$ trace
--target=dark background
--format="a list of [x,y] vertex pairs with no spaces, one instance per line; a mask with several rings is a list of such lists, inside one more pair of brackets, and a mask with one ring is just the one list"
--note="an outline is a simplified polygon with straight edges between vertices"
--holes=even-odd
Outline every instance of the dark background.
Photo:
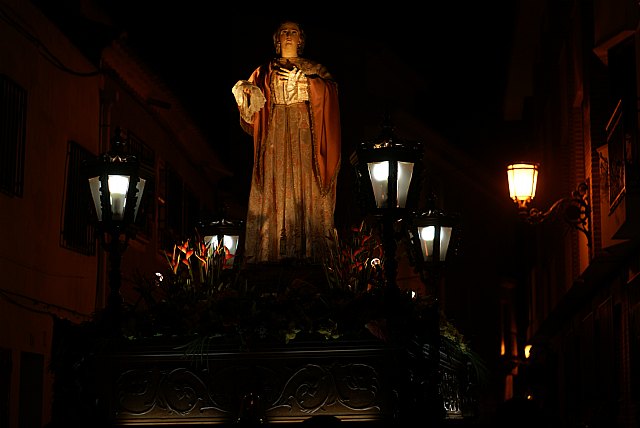
[[[220,133],[229,134],[230,123],[220,113],[234,107],[230,89],[238,79],[245,78],[259,65],[274,56],[271,34],[283,19],[294,19],[302,24],[307,33],[305,56],[326,64],[340,85],[343,104],[371,111],[400,107],[411,110],[430,127],[447,135],[455,145],[465,145],[465,139],[455,137],[466,123],[499,120],[514,22],[515,1],[482,2],[472,1],[405,3],[392,2],[357,13],[344,11],[337,5],[324,4],[304,12],[301,2],[240,7],[235,12],[230,3],[221,12],[204,2],[186,1],[179,2],[119,1],[109,2],[112,12],[128,35],[128,41],[185,101],[204,129],[219,140]],[[347,130],[360,125],[351,121],[351,111],[345,107],[343,125]],[[376,87],[369,87],[363,80],[376,79]],[[413,97],[409,96],[402,90],[416,92]],[[379,117],[370,117],[368,121],[379,122]],[[385,68],[377,71],[373,65],[381,65]],[[279,12],[281,8],[295,12]]]
[[[238,114],[231,90],[237,80],[247,78],[254,69],[274,56],[272,33],[283,19],[292,19],[301,23],[308,36],[304,56],[325,64],[339,84],[342,122],[343,154],[336,218],[337,225],[347,226],[356,220],[354,212],[343,205],[353,199],[350,157],[356,143],[377,137],[385,112],[390,112],[398,136],[430,144],[430,139],[438,140],[474,159],[487,159],[488,145],[499,146],[502,140],[495,137],[495,130],[502,122],[502,107],[517,1],[482,2],[472,1],[442,2],[390,2],[378,5],[352,6],[345,3],[325,3],[309,6],[308,2],[261,3],[163,2],[115,0],[104,3],[126,37],[127,43],[148,63],[185,105],[209,139],[225,164],[230,166],[235,176],[221,184],[232,190],[242,203],[248,194],[252,157],[252,140],[240,130]],[[493,192],[505,192],[504,186]]]

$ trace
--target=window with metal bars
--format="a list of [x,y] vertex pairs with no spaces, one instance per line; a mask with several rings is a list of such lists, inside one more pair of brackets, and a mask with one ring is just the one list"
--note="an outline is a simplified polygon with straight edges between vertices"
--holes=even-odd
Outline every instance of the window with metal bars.
[[27,91],[3,74],[0,74],[0,191],[11,196],[22,197],[24,189],[24,166],[26,131]]
[[87,255],[94,255],[96,250],[95,245],[94,209],[87,180],[82,171],[83,161],[96,157],[90,152],[76,142],[68,141],[66,168],[66,177],[64,197],[64,214],[62,218],[63,223],[61,229],[60,246]]

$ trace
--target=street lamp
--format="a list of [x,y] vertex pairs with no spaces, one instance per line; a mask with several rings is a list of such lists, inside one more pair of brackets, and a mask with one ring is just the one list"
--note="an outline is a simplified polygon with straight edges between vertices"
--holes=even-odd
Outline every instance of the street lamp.
[[[350,160],[356,171],[356,183],[364,209],[382,222],[382,243],[385,256],[384,266],[387,290],[393,292],[398,290],[396,279],[398,263],[395,259],[396,247],[396,226],[401,220],[403,228],[408,231],[410,248],[414,251],[409,251],[426,287],[432,284],[431,291],[438,289],[439,273],[444,264],[452,239],[454,227],[457,223],[457,218],[431,207],[427,211],[417,214],[408,210],[413,204],[412,199],[418,196],[417,188],[420,183],[423,151],[422,143],[399,139],[394,134],[394,130],[387,115],[382,126],[382,131],[376,139],[359,144]],[[407,415],[424,417],[426,409],[426,417],[430,426],[439,426],[446,413],[440,391],[440,340],[439,291],[434,292],[434,304],[423,316],[427,342],[408,340],[407,351],[417,361],[416,372],[426,373],[426,383],[416,384],[415,373],[409,376],[412,385],[407,387],[415,393],[408,393]],[[386,301],[390,305],[396,299]]]
[[588,247],[592,244],[589,224],[591,211],[589,200],[589,183],[581,182],[571,194],[554,202],[548,210],[544,211],[529,206],[535,197],[539,170],[539,163],[520,162],[507,165],[507,171],[510,197],[517,205],[520,217],[529,224],[539,224],[551,219],[555,219],[560,215],[565,222],[575,229],[581,231],[586,236]]
[[113,310],[118,310],[123,302],[120,294],[121,280],[120,264],[122,255],[127,247],[129,239],[135,235],[134,223],[138,212],[146,181],[139,176],[139,161],[135,156],[125,154],[124,149],[125,144],[121,137],[120,130],[117,129],[112,141],[112,150],[99,156],[94,160],[87,161],[84,165],[86,174],[96,211],[100,241],[103,247],[109,254],[109,282],[110,292],[107,307]]
[[440,357],[441,342],[440,329],[440,302],[442,294],[441,280],[441,273],[450,251],[454,229],[458,223],[457,216],[448,214],[441,210],[432,207],[422,213],[413,213],[410,217],[408,229],[409,244],[412,251],[409,252],[413,257],[421,278],[428,292],[433,296],[432,304],[427,312],[426,326],[427,330],[427,362],[429,378],[426,383],[428,402],[429,407],[427,413],[432,419],[433,426],[438,426],[446,414],[441,390]]
[[407,215],[407,205],[411,205],[411,200],[415,194],[413,190],[417,185],[423,149],[422,143],[400,139],[394,133],[394,128],[387,115],[383,123],[381,133],[377,138],[359,144],[351,157],[351,162],[356,171],[356,180],[365,210],[369,212],[382,221],[382,241],[385,258],[384,266],[387,285],[389,289],[396,289],[397,262],[395,258],[396,248],[395,223]]
[[436,297],[440,297],[439,282],[440,274],[450,250],[455,227],[458,223],[458,217],[441,210],[432,207],[421,213],[414,212],[409,218],[409,226],[407,231],[411,248],[410,254],[414,257],[414,262],[423,282],[427,287],[431,286],[430,290]]
[[201,222],[199,228],[205,244],[207,247],[210,255],[217,251],[224,252],[223,268],[227,269],[239,266],[243,252],[244,245],[245,227],[244,221],[240,220],[232,220],[226,219],[223,215],[219,218],[211,221]]

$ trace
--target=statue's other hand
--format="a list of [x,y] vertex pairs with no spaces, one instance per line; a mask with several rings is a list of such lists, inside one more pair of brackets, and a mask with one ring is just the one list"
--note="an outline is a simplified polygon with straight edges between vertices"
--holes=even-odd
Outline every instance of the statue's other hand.
[[294,66],[292,70],[288,70],[281,68],[277,68],[276,72],[281,78],[281,79],[294,82],[298,80],[302,74],[301,70]]

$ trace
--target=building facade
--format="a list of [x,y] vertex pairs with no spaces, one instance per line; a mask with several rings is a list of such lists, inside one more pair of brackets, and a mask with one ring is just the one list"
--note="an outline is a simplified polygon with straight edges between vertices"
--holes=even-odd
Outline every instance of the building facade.
[[[531,160],[541,164],[535,206],[551,207],[554,201],[571,196],[582,182],[587,185],[588,221],[582,230],[570,224],[571,212],[560,210],[553,221],[520,229],[518,246],[522,269],[504,288],[502,311],[503,341],[502,353],[505,364],[505,399],[531,401],[548,426],[569,427],[603,426],[636,427],[640,422],[640,281],[639,277],[640,195],[638,144],[638,114],[640,55],[639,19],[640,9],[636,1],[625,0],[607,1],[523,1],[514,42],[506,113],[522,119],[521,133],[511,149],[515,160]],[[530,354],[525,355],[526,345],[531,345]]]
[[82,172],[82,161],[108,151],[117,128],[129,152],[137,156],[141,164],[141,174],[147,181],[138,219],[138,234],[130,242],[122,260],[123,295],[130,290],[139,274],[151,272],[167,265],[163,250],[171,250],[175,239],[192,231],[196,223],[219,208],[218,180],[230,175],[172,93],[119,40],[106,18],[92,8],[80,8],[81,18],[94,33],[87,33],[87,40],[105,40],[100,45],[77,47],[37,2],[8,0],[0,5],[0,204],[0,221],[4,226],[0,232],[0,268],[3,273],[0,283],[0,414],[0,427],[43,426],[51,418],[52,376],[49,370],[55,318],[78,323],[90,319],[93,313],[103,307],[108,293],[107,258],[97,242],[87,181]]

